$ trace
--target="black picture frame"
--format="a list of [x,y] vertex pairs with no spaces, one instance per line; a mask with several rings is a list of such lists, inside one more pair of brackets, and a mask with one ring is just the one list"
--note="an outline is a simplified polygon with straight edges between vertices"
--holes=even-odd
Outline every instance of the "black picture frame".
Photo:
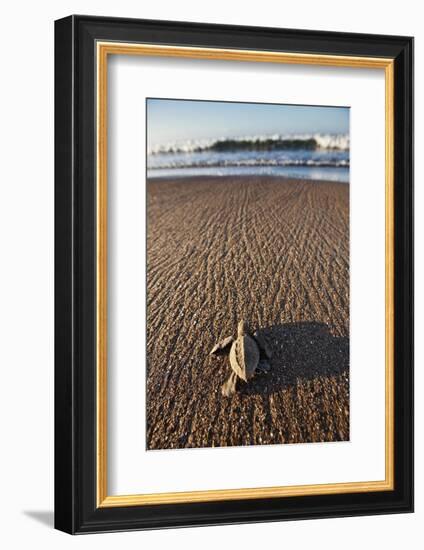
[[[141,20],[73,15],[55,22],[55,528],[72,534],[110,531],[271,521],[408,512],[413,511],[413,39],[409,37],[356,34],[300,30]],[[395,285],[394,308],[394,490],[372,492],[139,506],[97,507],[96,455],[96,161],[95,44],[98,40],[258,50],[343,56],[380,57],[394,59],[394,275]]]

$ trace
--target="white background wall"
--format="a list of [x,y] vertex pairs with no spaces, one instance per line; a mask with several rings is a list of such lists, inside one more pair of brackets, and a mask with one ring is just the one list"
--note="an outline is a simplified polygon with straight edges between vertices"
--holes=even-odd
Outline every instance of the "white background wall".
[[[209,548],[233,544],[247,548],[281,545],[287,548],[348,549],[383,547],[387,550],[403,546],[411,549],[422,548],[424,513],[424,477],[421,466],[424,458],[424,403],[420,396],[424,375],[421,368],[424,357],[423,336],[423,291],[419,284],[424,275],[423,236],[424,225],[421,151],[424,147],[423,124],[424,72],[424,30],[420,2],[412,0],[376,2],[361,0],[348,2],[324,0],[300,0],[296,2],[216,0],[205,2],[197,0],[156,0],[152,2],[133,2],[126,0],[42,1],[17,1],[2,5],[0,83],[0,306],[0,367],[3,378],[0,385],[0,541],[4,548],[95,548],[130,547],[161,548]],[[416,37],[416,254],[416,396],[416,514],[405,515],[296,522],[73,537],[52,530],[53,484],[53,20],[72,13],[314,29],[412,35]]]

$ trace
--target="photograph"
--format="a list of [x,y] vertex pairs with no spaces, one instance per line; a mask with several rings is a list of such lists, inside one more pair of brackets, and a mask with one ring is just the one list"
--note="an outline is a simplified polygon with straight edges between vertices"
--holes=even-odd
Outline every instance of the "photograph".
[[[278,18],[278,10],[258,9],[250,23],[228,4],[213,24],[173,5],[179,16],[163,12],[163,18],[66,14],[54,21],[54,519],[55,530],[71,534],[106,533],[136,536],[135,531],[190,528],[234,525],[236,539],[242,524],[287,521],[331,520],[376,515],[414,512],[414,291],[414,218],[414,37],[398,33],[376,9],[364,25],[363,9],[357,17],[333,10],[303,11],[297,19]],[[11,270],[22,291],[32,255],[22,254],[33,232],[22,228],[23,240],[13,258],[23,257],[22,268]],[[405,533],[414,534],[420,524],[404,517],[385,539],[401,547]],[[26,178],[30,195],[51,206],[43,191],[45,178]],[[34,202],[20,195],[9,226],[22,225],[21,208],[34,211]],[[47,120],[39,105],[53,105],[44,98],[29,103],[34,112]],[[328,527],[317,537],[315,521],[310,543],[320,540],[328,547]],[[31,77],[32,66],[19,62],[13,74]],[[53,64],[50,58],[44,80],[51,85]],[[334,541],[346,540],[345,520]],[[22,514],[13,531],[26,533]],[[51,450],[51,423],[43,421]],[[30,358],[28,372],[41,376]],[[49,131],[53,126],[41,122],[33,127]],[[27,517],[35,519],[38,512],[28,506]],[[16,161],[9,181],[16,181]],[[21,418],[28,424],[26,407]]]
[[349,287],[350,283],[349,224],[350,106],[294,105],[187,99],[146,98],[146,200],[147,207],[146,300],[147,305],[146,428],[146,450],[161,450],[280,444],[347,442],[350,437]]

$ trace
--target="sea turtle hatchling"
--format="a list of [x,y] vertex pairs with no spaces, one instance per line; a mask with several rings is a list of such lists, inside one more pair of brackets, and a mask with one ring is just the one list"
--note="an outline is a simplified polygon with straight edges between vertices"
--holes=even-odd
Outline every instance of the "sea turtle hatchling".
[[210,352],[210,355],[217,355],[229,352],[229,358],[232,371],[228,379],[222,386],[222,395],[227,397],[234,393],[236,389],[237,378],[240,378],[246,382],[250,380],[257,372],[267,372],[271,369],[268,361],[271,357],[271,352],[264,337],[257,331],[252,335],[250,335],[245,321],[241,320],[238,325],[237,337],[230,336],[217,343]]

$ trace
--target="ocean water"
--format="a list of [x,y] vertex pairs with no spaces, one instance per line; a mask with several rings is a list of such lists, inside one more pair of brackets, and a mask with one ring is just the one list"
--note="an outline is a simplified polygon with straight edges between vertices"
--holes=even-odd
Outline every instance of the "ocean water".
[[350,148],[348,135],[311,134],[309,135],[292,135],[256,136],[190,141],[157,145],[148,148],[147,172],[148,178],[161,177],[176,177],[210,175],[218,176],[233,175],[260,175],[281,176],[305,179],[338,181],[345,183],[349,182]]

